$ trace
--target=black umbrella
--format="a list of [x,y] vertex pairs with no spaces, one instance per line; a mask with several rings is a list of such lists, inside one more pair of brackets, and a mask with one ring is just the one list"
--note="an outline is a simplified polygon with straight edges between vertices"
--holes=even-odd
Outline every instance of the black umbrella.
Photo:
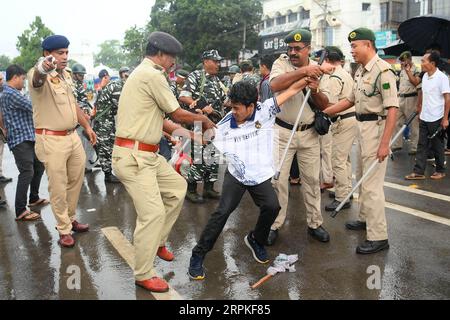
[[410,47],[418,51],[423,53],[426,49],[432,45],[438,44],[441,48],[441,55],[444,57],[450,57],[450,19],[449,17],[433,15],[424,15],[426,16],[415,17],[407,20],[400,24],[398,31],[400,38]]
[[410,51],[411,52],[413,56],[417,56],[422,55],[422,53],[410,48],[408,45],[401,40],[397,40],[389,46],[384,48],[380,49],[383,50],[386,55],[393,55],[398,57],[402,53],[406,51]]

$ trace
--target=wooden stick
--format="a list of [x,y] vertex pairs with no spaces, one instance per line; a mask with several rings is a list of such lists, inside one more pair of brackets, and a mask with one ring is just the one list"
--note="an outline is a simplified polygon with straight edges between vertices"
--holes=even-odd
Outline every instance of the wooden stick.
[[272,277],[273,276],[269,274],[265,276],[258,281],[258,282],[251,286],[252,289],[256,289],[257,288]]

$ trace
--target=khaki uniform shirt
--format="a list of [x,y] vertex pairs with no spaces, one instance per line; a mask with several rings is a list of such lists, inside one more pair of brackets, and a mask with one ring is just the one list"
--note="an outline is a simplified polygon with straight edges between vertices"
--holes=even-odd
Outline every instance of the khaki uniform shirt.
[[[405,94],[416,93],[417,91],[416,87],[411,83],[407,74],[405,70],[401,70],[399,77],[400,79],[399,84],[399,88],[398,93],[401,94]],[[420,73],[419,72],[417,67],[413,64],[411,68],[411,73],[416,77],[418,77]]]
[[46,81],[41,87],[33,88],[33,79],[35,68],[29,71],[28,76],[29,90],[33,107],[33,118],[35,129],[45,129],[57,131],[72,130],[77,126],[78,122],[76,97],[74,96],[75,86],[69,73],[64,70],[61,76],[55,71],[48,75]]
[[[330,104],[335,104],[339,101],[349,97],[351,95],[353,88],[353,79],[350,74],[346,71],[340,66],[337,66],[335,70],[332,75],[324,74],[320,83],[320,91],[324,93],[327,97]],[[352,107],[337,114],[340,115],[355,112],[355,107]]]
[[[292,125],[294,125],[301,107],[303,103],[305,97],[302,91],[301,91],[289,99],[285,103],[280,113],[276,116],[283,121]],[[299,68],[292,65],[288,55],[282,54],[274,63],[271,72],[270,77],[270,81],[275,78],[286,73],[294,71]],[[312,110],[308,103],[306,103],[304,110],[300,119],[300,125],[305,124],[309,124],[313,123],[315,118],[315,114]],[[282,92],[276,92],[275,96],[279,95]],[[316,64],[315,62],[310,60],[310,64]]]
[[365,66],[360,65],[355,75],[353,90],[349,97],[347,98],[349,101],[354,103],[356,112],[360,114],[371,114],[386,115],[386,109],[392,107],[399,107],[399,102],[397,96],[396,78],[393,72],[390,71],[391,67],[390,64],[381,59],[378,55],[375,55],[371,61]]
[[141,64],[133,71],[125,83],[119,101],[118,114],[116,126],[116,136],[123,138],[135,140],[148,144],[158,144],[161,140],[163,129],[163,122],[166,113],[172,113],[178,109],[179,105],[170,88],[164,69],[146,57]]

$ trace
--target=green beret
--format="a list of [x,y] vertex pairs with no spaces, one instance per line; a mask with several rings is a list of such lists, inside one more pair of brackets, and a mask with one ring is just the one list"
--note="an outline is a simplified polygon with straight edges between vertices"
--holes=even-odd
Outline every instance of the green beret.
[[349,33],[348,40],[350,42],[357,40],[366,40],[375,41],[376,39],[375,35],[373,31],[367,28],[360,28],[356,29]]
[[295,30],[294,30],[285,37],[284,41],[285,43],[298,42],[310,43],[312,38],[312,35],[310,31],[305,29],[297,29]]
[[329,58],[333,60],[343,60],[345,57],[343,53],[338,47],[334,46],[327,46],[325,49]]
[[412,57],[412,53],[409,51],[405,51],[401,53],[399,57],[399,61],[400,59],[401,61],[405,59],[406,57],[406,59],[410,59]]
[[187,78],[189,74],[189,72],[185,70],[181,69],[180,69],[176,71],[176,76],[182,78]]

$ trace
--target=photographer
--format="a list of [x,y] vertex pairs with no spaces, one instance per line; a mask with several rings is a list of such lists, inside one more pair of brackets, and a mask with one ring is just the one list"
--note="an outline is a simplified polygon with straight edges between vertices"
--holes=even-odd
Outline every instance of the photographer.
[[[203,69],[190,73],[180,94],[179,101],[188,106],[191,111],[206,115],[215,123],[219,122],[223,114],[223,104],[226,99],[226,95],[218,76],[220,65],[222,59],[217,50],[210,50],[204,52],[202,56],[203,62]],[[221,195],[213,189],[214,182],[217,181],[218,167],[217,162],[211,160],[215,156],[213,151],[206,155],[205,149],[199,150],[194,150],[194,155],[205,154],[201,159],[194,159],[194,164],[191,168],[188,174],[188,191],[186,197],[194,203],[204,203],[204,198],[219,199]],[[205,181],[203,196],[197,193],[197,181]]]

